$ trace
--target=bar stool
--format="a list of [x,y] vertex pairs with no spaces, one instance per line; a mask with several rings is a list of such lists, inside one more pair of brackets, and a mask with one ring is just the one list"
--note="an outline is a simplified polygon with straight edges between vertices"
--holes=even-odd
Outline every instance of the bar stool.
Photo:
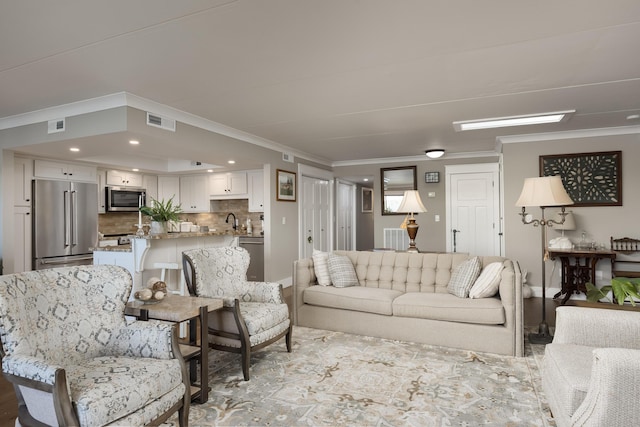
[[[182,267],[179,263],[163,262],[157,262],[153,264],[153,269],[161,269],[160,280],[167,284],[167,292],[176,295],[187,295],[185,279],[182,273]],[[181,322],[179,330],[179,338],[187,338],[187,322]],[[171,287],[168,281],[171,275],[171,271],[175,271],[179,278],[176,283],[177,289]]]

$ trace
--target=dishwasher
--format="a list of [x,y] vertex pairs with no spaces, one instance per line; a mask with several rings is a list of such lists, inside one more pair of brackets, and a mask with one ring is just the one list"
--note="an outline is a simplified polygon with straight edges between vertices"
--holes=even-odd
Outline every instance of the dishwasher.
[[239,236],[239,246],[247,250],[250,255],[250,263],[247,272],[247,281],[256,281],[260,282],[264,281],[264,237]]

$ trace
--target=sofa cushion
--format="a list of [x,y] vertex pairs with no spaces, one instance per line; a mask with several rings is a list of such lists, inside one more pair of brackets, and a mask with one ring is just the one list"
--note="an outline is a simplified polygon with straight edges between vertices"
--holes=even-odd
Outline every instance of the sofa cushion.
[[351,261],[347,256],[330,253],[328,259],[329,272],[331,277],[331,281],[335,287],[344,288],[342,287],[358,286],[359,284],[355,269]]
[[315,285],[305,289],[303,296],[304,303],[314,305],[342,309],[367,312],[385,315],[392,315],[392,301],[403,293],[402,292],[388,289],[370,288],[358,286],[344,288],[324,287]]
[[553,384],[554,401],[557,407],[561,408],[570,418],[576,410],[584,400],[586,396],[592,368],[594,347],[583,346],[574,344],[565,344],[553,343],[546,346],[542,373],[543,381],[547,384]]
[[329,286],[332,284],[328,266],[328,253],[324,252],[314,249],[312,255],[314,270],[317,279],[317,283],[322,286]]
[[495,262],[487,265],[482,271],[476,280],[469,292],[469,298],[486,298],[495,296],[498,292],[501,279],[501,274],[504,267],[503,262]]
[[505,315],[502,303],[499,298],[490,298],[474,300],[466,298],[459,298],[451,294],[437,293],[410,292],[400,296],[394,300],[392,304],[394,316],[418,318],[480,324],[505,324]]
[[454,270],[449,281],[447,289],[449,293],[461,298],[466,298],[469,296],[469,292],[475,281],[480,273],[481,267],[481,263],[479,257],[472,257],[457,266]]

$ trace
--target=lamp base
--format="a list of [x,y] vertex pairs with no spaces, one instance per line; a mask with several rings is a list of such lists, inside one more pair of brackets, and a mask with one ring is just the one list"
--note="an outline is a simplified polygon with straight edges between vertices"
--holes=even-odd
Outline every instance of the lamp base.
[[533,344],[547,344],[552,343],[553,337],[550,333],[548,324],[545,322],[540,323],[538,333],[530,333],[528,336],[529,342]]
[[412,217],[408,219],[407,230],[410,239],[409,243],[409,247],[406,252],[413,253],[418,253],[419,251],[416,246],[415,239],[416,238],[419,226],[416,224],[415,219]]

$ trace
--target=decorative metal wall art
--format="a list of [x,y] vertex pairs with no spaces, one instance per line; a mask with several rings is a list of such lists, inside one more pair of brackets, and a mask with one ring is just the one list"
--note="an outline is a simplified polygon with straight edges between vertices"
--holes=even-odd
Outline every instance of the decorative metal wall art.
[[540,176],[547,176],[560,175],[564,186],[576,206],[622,206],[622,184],[621,151],[582,153],[539,156],[540,166]]

